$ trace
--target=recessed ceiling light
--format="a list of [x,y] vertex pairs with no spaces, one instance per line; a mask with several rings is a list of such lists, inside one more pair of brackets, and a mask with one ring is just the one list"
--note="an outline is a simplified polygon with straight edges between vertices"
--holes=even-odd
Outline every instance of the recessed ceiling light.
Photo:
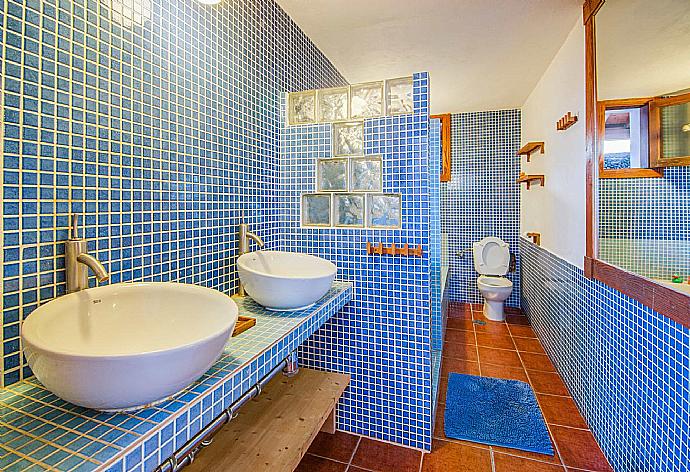
[[690,123],[686,123],[688,124],[683,125],[681,129],[683,133],[684,132],[690,132]]

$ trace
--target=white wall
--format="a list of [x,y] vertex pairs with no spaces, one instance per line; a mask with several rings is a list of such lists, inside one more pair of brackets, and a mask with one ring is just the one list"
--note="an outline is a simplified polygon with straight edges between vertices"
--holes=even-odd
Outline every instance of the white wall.
[[[584,28],[581,17],[572,29],[564,43],[522,107],[522,141],[545,141],[545,154],[533,154],[529,164],[523,156],[521,166],[523,172],[530,174],[545,174],[545,187],[533,186],[528,192],[523,183],[521,193],[521,232],[541,232],[541,246],[578,267],[583,267],[585,244],[586,205],[585,199],[585,116]],[[568,111],[578,115],[579,121],[566,131],[556,131],[555,124]]]

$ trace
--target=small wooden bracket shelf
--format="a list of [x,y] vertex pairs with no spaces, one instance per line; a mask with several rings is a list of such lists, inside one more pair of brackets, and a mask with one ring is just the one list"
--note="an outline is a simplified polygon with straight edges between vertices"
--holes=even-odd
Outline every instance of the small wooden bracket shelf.
[[533,183],[538,182],[542,187],[544,186],[545,176],[542,174],[529,174],[521,173],[519,177],[516,182],[521,183],[525,182],[528,190]]
[[239,316],[235,325],[232,335],[233,337],[238,335],[256,325],[256,319],[251,317]]
[[376,244],[367,242],[366,250],[368,255],[375,255],[410,256],[423,257],[422,245],[419,245],[415,248],[410,248],[408,243],[403,246],[397,246],[394,242],[391,246],[387,247],[380,243]]
[[239,409],[237,417],[225,425],[215,434],[213,443],[199,452],[193,462],[184,469],[189,472],[265,471],[276,472],[291,472],[295,470],[309,446],[334,410],[350,379],[350,375],[301,368],[297,375],[289,378],[279,374],[268,383],[261,394]]
[[532,154],[538,151],[542,154],[544,154],[544,142],[529,142],[523,146],[517,153],[518,156],[525,155],[527,158],[527,162],[530,162],[530,158]]
[[561,118],[556,124],[556,129],[560,131],[566,130],[570,127],[574,125],[578,120],[578,116],[573,114],[569,112]]
[[528,232],[526,235],[527,237],[532,239],[532,241],[535,245],[540,246],[540,240],[541,236],[540,233],[534,232]]

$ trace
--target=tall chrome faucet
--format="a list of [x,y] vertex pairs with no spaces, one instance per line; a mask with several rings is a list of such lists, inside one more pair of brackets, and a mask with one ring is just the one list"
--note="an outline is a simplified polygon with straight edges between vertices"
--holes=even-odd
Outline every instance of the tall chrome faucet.
[[[248,225],[243,223],[239,225],[239,255],[249,252],[249,248],[250,240],[254,240],[260,249],[264,247],[264,242],[259,236],[252,232],[248,231]],[[240,280],[238,290],[238,296],[245,296],[244,286]]]
[[79,237],[78,220],[78,214],[72,214],[69,238],[66,243],[65,254],[65,261],[67,293],[71,293],[83,290],[88,288],[88,269],[91,269],[100,283],[107,281],[110,277],[104,266],[95,258],[88,254],[87,240]]

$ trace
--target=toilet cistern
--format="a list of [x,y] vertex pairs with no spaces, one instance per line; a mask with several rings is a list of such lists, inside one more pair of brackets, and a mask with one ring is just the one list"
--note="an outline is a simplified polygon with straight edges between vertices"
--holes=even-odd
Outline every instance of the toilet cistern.
[[505,321],[504,302],[512,292],[513,285],[511,281],[504,277],[510,268],[511,258],[508,244],[496,237],[487,237],[473,244],[472,250],[475,268],[480,275],[477,281],[477,286],[484,299],[483,313],[486,318],[493,321]]
[[[256,234],[249,231],[247,224],[242,223],[239,226],[238,236],[239,240],[239,252],[238,257],[249,252],[249,248],[250,240],[255,241],[259,248],[263,248],[264,244],[263,240]],[[237,294],[242,297],[246,295],[245,292],[243,283],[240,280]]]

